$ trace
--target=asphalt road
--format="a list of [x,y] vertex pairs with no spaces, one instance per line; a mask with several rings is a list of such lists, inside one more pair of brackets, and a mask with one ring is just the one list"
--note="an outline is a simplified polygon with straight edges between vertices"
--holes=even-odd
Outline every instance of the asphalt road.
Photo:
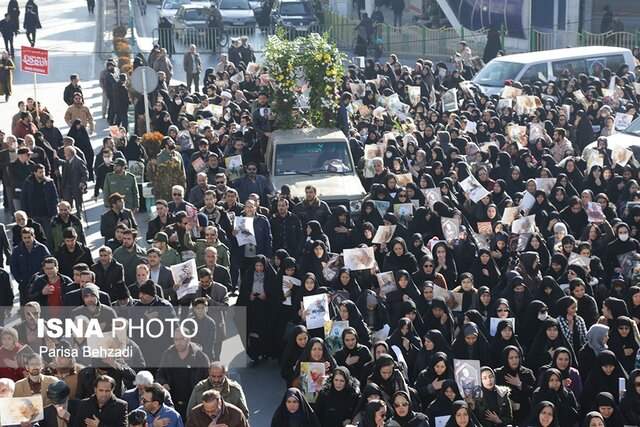
[[[64,88],[68,83],[70,74],[79,73],[86,104],[91,110],[96,122],[96,132],[91,138],[95,150],[101,146],[101,139],[107,135],[107,123],[101,116],[101,93],[97,78],[104,64],[95,51],[96,31],[95,17],[88,14],[84,0],[40,0],[38,4],[43,28],[38,31],[36,47],[50,50],[49,76],[37,76],[37,92],[34,93],[34,79],[32,74],[17,70],[14,76],[13,94],[9,101],[0,100],[0,128],[10,133],[11,119],[17,111],[17,101],[35,96],[52,113],[55,122],[64,135],[68,131],[63,119],[66,108],[62,98]],[[239,379],[243,385],[251,412],[250,422],[253,427],[269,426],[274,409],[279,403],[284,391],[284,383],[279,376],[277,364],[272,361],[253,367],[234,369],[231,373],[231,377]],[[84,201],[88,222],[85,226],[85,232],[94,257],[97,257],[97,249],[103,242],[99,229],[99,219],[104,210],[101,199],[97,202],[89,199],[93,192],[91,187]],[[16,64],[19,69],[20,57],[19,46],[27,43],[25,34],[20,34],[15,41],[16,53]],[[149,5],[149,12],[144,20],[152,28],[157,18],[157,11],[153,5]],[[148,219],[147,214],[138,214],[137,220],[141,230],[141,235],[145,236]],[[14,221],[4,210],[0,210],[0,219],[6,225]],[[181,63],[176,66],[178,80],[184,80]],[[206,55],[203,59],[207,67],[215,58]],[[225,354],[222,359],[229,360],[237,358],[237,354]]]

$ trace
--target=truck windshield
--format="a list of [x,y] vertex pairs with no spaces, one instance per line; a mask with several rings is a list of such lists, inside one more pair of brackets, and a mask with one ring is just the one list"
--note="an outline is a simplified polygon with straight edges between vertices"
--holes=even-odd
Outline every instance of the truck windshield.
[[637,119],[631,123],[623,132],[626,133],[632,134],[636,136],[640,136],[640,119]]
[[284,144],[275,146],[275,160],[274,175],[279,176],[285,175],[304,174],[349,173],[353,172],[353,166],[346,142],[340,141],[329,141],[327,142]]
[[483,68],[476,76],[473,80],[476,84],[493,87],[500,87],[504,86],[506,80],[515,80],[518,74],[523,69],[524,65],[520,63],[516,63],[501,61],[493,61]]

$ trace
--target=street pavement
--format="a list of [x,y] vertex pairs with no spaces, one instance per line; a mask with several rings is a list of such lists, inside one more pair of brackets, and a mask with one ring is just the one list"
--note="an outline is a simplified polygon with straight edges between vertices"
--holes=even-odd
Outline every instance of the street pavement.
[[[108,134],[108,125],[101,115],[101,92],[98,82],[99,75],[104,63],[96,49],[96,28],[95,17],[88,14],[85,2],[78,0],[40,0],[38,4],[43,29],[38,30],[36,47],[49,50],[49,76],[37,76],[37,93],[34,93],[34,83],[33,74],[19,71],[20,57],[19,46],[28,45],[24,34],[20,34],[15,40],[17,69],[14,75],[13,94],[7,103],[0,99],[0,128],[10,133],[11,119],[17,111],[17,101],[35,96],[52,114],[56,125],[65,136],[68,128],[63,119],[67,107],[62,98],[64,88],[69,82],[70,74],[79,73],[86,105],[90,108],[96,122],[96,133],[90,137],[95,151],[101,146],[101,139]],[[278,364],[271,360],[254,367],[239,368],[232,371],[230,376],[241,381],[245,391],[251,413],[250,422],[253,427],[265,427],[270,425],[271,417],[284,392],[284,382],[280,379]],[[101,200],[95,201],[88,199],[93,193],[92,184],[84,201],[88,222],[85,226],[85,233],[94,258],[98,258],[97,250],[103,241],[99,231],[100,215],[105,211]],[[157,11],[153,5],[149,5],[146,21],[153,29],[157,18]],[[142,237],[146,233],[148,218],[146,213],[136,215]],[[0,215],[0,221],[7,225],[13,223],[13,218],[3,209]],[[176,64],[177,80],[185,80],[180,61]],[[238,359],[236,354],[223,354],[223,360]],[[210,64],[213,58],[205,56],[206,65]],[[151,38],[151,30],[141,35]],[[145,242],[138,243],[146,247]]]

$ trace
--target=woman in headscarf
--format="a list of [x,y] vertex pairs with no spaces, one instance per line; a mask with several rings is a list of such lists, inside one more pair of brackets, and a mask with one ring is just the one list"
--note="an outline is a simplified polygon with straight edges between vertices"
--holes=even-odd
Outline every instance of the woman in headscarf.
[[609,392],[600,392],[596,397],[596,407],[599,413],[603,416],[605,423],[605,427],[624,427],[626,423],[624,421],[623,415],[619,407],[617,402]]
[[[420,339],[410,319],[405,317],[399,319],[393,332],[387,340],[388,347],[393,350],[394,346],[400,350],[408,368],[408,372],[413,373],[413,369],[415,365],[416,358],[421,345]],[[413,377],[409,376],[408,380],[412,383]]]
[[491,256],[491,252],[486,249],[480,249],[478,252],[478,256],[474,258],[472,267],[471,268],[471,272],[473,275],[476,287],[486,286],[490,289],[495,289],[501,278],[501,274],[495,262]]
[[626,373],[619,363],[614,353],[609,350],[603,350],[597,355],[595,364],[591,365],[585,382],[581,399],[581,406],[583,413],[593,410],[597,410],[596,399],[598,393],[605,391],[611,393],[616,401],[619,401],[619,385],[618,387],[619,378],[624,378],[625,382],[628,377]]
[[455,359],[464,359],[479,360],[481,365],[487,365],[490,359],[490,353],[489,346],[484,335],[480,333],[477,325],[473,322],[470,322],[463,325],[452,346],[452,352]]
[[485,366],[481,368],[481,390],[482,388],[481,398],[476,401],[474,410],[479,417],[483,426],[488,427],[507,425],[511,424],[513,420],[512,405],[509,396],[510,391],[508,387],[500,386],[496,385],[495,375],[494,371],[489,367]]
[[620,406],[626,425],[640,425],[640,369],[634,369],[630,374],[626,384],[626,390],[622,399]]
[[320,286],[327,286],[327,281],[323,273],[323,271],[327,264],[331,260],[332,255],[328,250],[324,242],[317,240],[310,244],[310,251],[302,256],[301,270],[308,273],[313,273]]
[[342,366],[335,368],[325,384],[324,388],[319,393],[315,405],[315,411],[322,427],[341,427],[350,423],[360,397],[359,385],[357,379],[353,378],[348,369]]
[[443,275],[447,284],[447,287],[453,287],[456,282],[457,284],[458,273],[455,260],[454,259],[453,254],[445,242],[437,242],[432,249],[432,253],[434,256],[435,268],[435,272]]
[[589,329],[586,335],[586,344],[579,350],[578,357],[579,369],[583,378],[586,378],[587,373],[592,369],[599,354],[603,351],[607,349],[607,342],[609,338],[609,327],[601,324],[594,324]]
[[274,355],[277,347],[273,334],[273,329],[263,320],[272,317],[280,292],[280,288],[276,283],[276,276],[275,272],[264,255],[259,255],[255,258],[254,265],[245,271],[240,287],[237,305],[247,307],[247,329],[248,337],[247,354],[256,361],[263,357]]
[[287,387],[292,386],[296,377],[294,370],[295,365],[306,347],[309,337],[306,327],[302,325],[297,325],[292,328],[289,334],[285,348],[280,359],[280,369],[281,377],[285,380]]
[[302,379],[300,376],[301,374],[302,362],[323,363],[325,367],[325,373],[329,373],[333,371],[337,365],[325,343],[321,338],[314,337],[314,338],[309,339],[305,348],[296,362],[294,368],[294,372],[296,379],[294,380],[294,384],[301,384]]
[[573,392],[577,400],[581,398],[583,387],[583,380],[577,368],[571,352],[568,348],[560,347],[555,349],[552,355],[552,360],[550,364],[542,366],[539,371],[540,375],[550,368],[557,369],[561,374],[563,383],[565,387]]
[[556,414],[556,408],[554,404],[548,401],[540,401],[536,407],[533,412],[530,420],[527,426],[530,427],[559,427],[559,425]]
[[333,209],[330,217],[327,221],[326,226],[327,234],[332,250],[337,253],[342,253],[345,248],[351,248],[353,245],[352,232],[355,227],[353,222],[350,217],[349,212],[345,206],[339,205]]
[[636,367],[636,356],[638,352],[640,341],[637,324],[630,318],[626,316],[620,316],[615,319],[613,329],[610,334],[610,338],[607,344],[609,349],[615,353],[625,371],[630,372]]
[[427,368],[422,370],[417,377],[414,385],[420,399],[422,407],[425,408],[435,399],[438,393],[442,388],[445,381],[454,379],[454,373],[448,356],[443,352],[436,352],[431,359]]
[[541,301],[537,300],[533,300],[528,305],[523,316],[519,320],[518,330],[521,344],[523,345],[523,350],[528,351],[535,337],[542,325],[542,322],[549,317],[547,305]]
[[80,119],[75,119],[70,126],[67,136],[74,138],[74,146],[83,153],[86,164],[89,174],[89,180],[93,182],[94,178],[93,166],[94,164],[94,153],[90,138],[85,126],[82,123]]
[[527,362],[527,366],[531,368],[536,373],[540,367],[551,362],[551,355],[554,350],[560,347],[565,347],[572,351],[571,347],[560,331],[557,319],[547,318],[542,324],[530,348],[526,358]]
[[361,229],[364,223],[369,222],[377,229],[378,226],[382,225],[383,219],[372,200],[365,200],[362,205],[361,211],[357,224],[356,229]]
[[516,275],[512,276],[507,275],[507,286],[502,296],[507,299],[509,303],[509,308],[513,317],[522,318],[526,312],[530,301],[533,300],[532,293],[524,282],[524,279],[517,272]]
[[496,384],[510,388],[510,398],[512,402],[513,421],[516,425],[520,425],[527,417],[531,408],[531,394],[536,386],[536,379],[533,372],[522,364],[523,361],[522,350],[514,346],[506,346],[502,354],[502,365],[495,370]]
[[597,411],[591,411],[585,416],[584,423],[581,425],[584,427],[606,427],[605,420],[602,414]]
[[435,329],[430,329],[424,335],[422,341],[422,345],[418,353],[416,360],[414,373],[413,377],[416,378],[421,372],[429,367],[432,359],[436,353],[441,352],[445,354],[450,354],[451,350],[450,343],[446,341],[444,337],[440,331]]
[[540,380],[540,386],[533,392],[532,403],[534,406],[543,401],[547,401],[553,403],[557,409],[557,418],[560,426],[575,426],[579,411],[579,406],[574,394],[563,385],[560,372],[556,369],[552,368],[544,372]]
[[315,413],[300,390],[296,388],[289,388],[286,392],[280,404],[273,415],[271,423],[271,427],[323,427]]
[[433,257],[429,254],[425,254],[420,260],[419,267],[417,271],[412,276],[414,283],[420,288],[428,281],[433,282],[433,284],[442,288],[447,289],[447,284],[446,280],[442,274],[435,271],[435,265]]
[[455,288],[451,291],[462,294],[462,312],[466,312],[469,310],[475,310],[479,305],[479,299],[478,292],[474,285],[474,279],[472,274],[464,272],[459,277],[460,285]]
[[338,307],[338,315],[332,320],[337,321],[348,321],[350,327],[355,329],[363,344],[368,347],[370,347],[369,330],[361,315],[360,311],[354,302],[350,300],[343,300]]
[[312,246],[316,241],[320,241],[324,243],[326,251],[330,251],[330,242],[328,237],[325,233],[320,222],[315,220],[312,220],[307,222],[305,229],[306,242],[304,246],[304,255],[312,251]]
[[584,281],[576,278],[569,281],[569,286],[570,294],[576,299],[578,308],[577,313],[579,315],[584,319],[586,327],[588,328],[598,320],[598,306],[595,300],[592,296],[587,294],[587,287]]
[[391,402],[391,398],[396,391],[410,391],[403,375],[396,365],[396,363],[391,355],[387,354],[383,354],[375,361],[371,376],[369,377],[368,381],[376,384],[379,386],[382,393],[382,399],[385,401]]
[[[537,253],[539,257],[540,267],[540,271],[544,274],[548,269],[550,265],[550,261],[551,257],[547,244],[542,235],[538,233],[531,234],[531,236],[525,248],[525,252],[530,252],[532,251]],[[543,228],[538,225],[540,229],[546,228],[546,224]]]
[[583,318],[577,314],[577,300],[571,296],[564,296],[557,300],[556,307],[556,317],[562,333],[573,349],[581,350],[586,341],[587,333],[586,325]]
[[381,400],[372,400],[367,403],[364,410],[364,414],[362,415],[362,419],[358,425],[358,427],[390,427],[386,417],[389,415],[389,404],[385,400],[379,399]]
[[361,314],[364,321],[370,330],[374,332],[379,331],[386,327],[390,327],[389,312],[384,300],[380,297],[371,289],[367,289],[362,292],[356,304]]
[[392,397],[393,416],[391,420],[397,423],[398,426],[403,427],[429,427],[428,418],[423,413],[417,412],[415,410],[416,405],[412,405],[411,399],[408,393],[404,391],[397,391]]
[[440,331],[447,343],[451,343],[453,341],[453,337],[455,325],[453,316],[450,309],[443,298],[439,297],[434,297],[431,303],[431,306],[429,310],[423,314],[423,318],[426,330],[434,329]]
[[372,355],[368,347],[359,343],[359,335],[354,328],[348,327],[342,332],[342,336],[341,336],[343,347],[334,354],[337,365],[346,367],[354,378],[362,378],[364,365],[372,361]]
[[551,307],[551,315],[557,316],[559,312],[557,310],[556,305],[557,301],[566,295],[555,279],[550,276],[544,276],[541,284],[537,291],[532,294],[532,298],[542,301],[550,307]]
[[410,274],[404,269],[400,269],[395,271],[395,277],[397,289],[387,294],[386,299],[387,306],[390,312],[390,319],[392,324],[395,324],[402,315],[400,313],[401,307],[405,301],[410,300],[414,302],[414,303],[420,300],[420,292],[412,279]]
[[435,400],[431,402],[424,412],[428,415],[430,424],[435,427],[437,418],[446,417],[450,416],[452,413],[452,409],[454,401],[462,400],[462,397],[460,396],[456,382],[452,379],[448,379],[443,382],[441,387],[437,392]]
[[481,423],[477,420],[473,412],[470,408],[467,402],[460,400],[453,402],[451,410],[450,417],[444,427],[482,427]]
[[517,336],[515,335],[513,323],[509,320],[503,319],[498,322],[495,335],[491,339],[490,345],[491,351],[491,366],[495,368],[499,366],[503,362],[504,354],[504,349],[509,346],[517,347],[522,354],[522,348]]
[[522,252],[519,257],[519,262],[516,269],[522,276],[524,283],[531,292],[535,293],[542,283],[542,276],[540,270],[540,259],[537,252]]
[[400,237],[391,240],[389,246],[390,250],[385,257],[382,271],[390,271],[405,270],[410,273],[417,271],[417,263],[415,258],[412,253],[407,250],[407,246],[405,240]]
[[[296,287],[292,297],[292,306],[294,307],[294,311],[297,315],[296,319],[298,323],[305,323],[305,309],[303,305],[303,301],[304,297],[327,293],[326,288],[319,287],[315,274],[311,273],[306,273],[302,280],[302,286]],[[315,328],[308,331],[310,336],[319,337],[324,337],[324,327],[318,327],[320,328]]]

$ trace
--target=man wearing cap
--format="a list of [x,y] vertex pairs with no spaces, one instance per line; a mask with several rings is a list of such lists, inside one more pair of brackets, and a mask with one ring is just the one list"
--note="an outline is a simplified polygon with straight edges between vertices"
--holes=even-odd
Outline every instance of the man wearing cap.
[[59,380],[48,386],[46,394],[52,405],[44,407],[44,420],[39,423],[40,427],[71,427],[77,424],[75,417],[77,413],[80,400],[69,399],[70,393],[70,388],[64,381]]
[[[138,372],[133,383],[135,387],[124,392],[121,398],[126,401],[129,408],[136,408],[142,405],[143,396],[145,387],[152,385],[154,382],[154,377],[152,373],[143,369],[142,371]],[[164,404],[172,407],[174,406],[169,392],[165,389],[165,397]]]
[[93,260],[90,249],[89,249],[81,243],[77,241],[77,233],[75,229],[70,227],[63,231],[64,244],[58,248],[54,255],[58,261],[61,274],[70,277],[73,275],[73,266],[79,263],[84,263],[88,265],[93,264]]
[[43,367],[44,368],[41,356],[39,354],[33,353],[27,360],[26,367],[27,377],[16,382],[15,389],[13,397],[28,397],[40,394],[43,400],[43,406],[49,405],[50,401],[47,395],[47,390],[50,385],[58,381],[57,377],[42,374]]
[[30,160],[30,150],[26,147],[22,147],[17,149],[17,159],[9,165],[9,180],[11,180],[13,191],[13,204],[15,209],[21,209],[21,198],[23,186],[27,178],[35,169],[35,163]]
[[112,194],[118,193],[124,197],[125,205],[130,207],[135,214],[138,210],[139,206],[139,194],[137,182],[135,176],[125,170],[126,166],[126,160],[121,158],[114,159],[114,171],[107,174],[105,180],[103,188],[104,196],[104,201],[105,207],[111,207],[109,199]]
[[124,204],[125,198],[122,194],[115,192],[108,197],[110,209],[101,216],[100,225],[101,234],[104,238],[105,242],[114,237],[115,233],[115,228],[118,223],[124,223],[129,228],[137,229],[138,227],[134,216],[131,210],[125,208]]
[[84,316],[90,319],[97,319],[101,329],[104,330],[111,330],[111,326],[116,316],[115,311],[109,306],[101,304],[99,299],[100,291],[96,285],[92,283],[88,283],[81,289],[82,301],[82,305],[75,308],[72,312],[72,317]]

